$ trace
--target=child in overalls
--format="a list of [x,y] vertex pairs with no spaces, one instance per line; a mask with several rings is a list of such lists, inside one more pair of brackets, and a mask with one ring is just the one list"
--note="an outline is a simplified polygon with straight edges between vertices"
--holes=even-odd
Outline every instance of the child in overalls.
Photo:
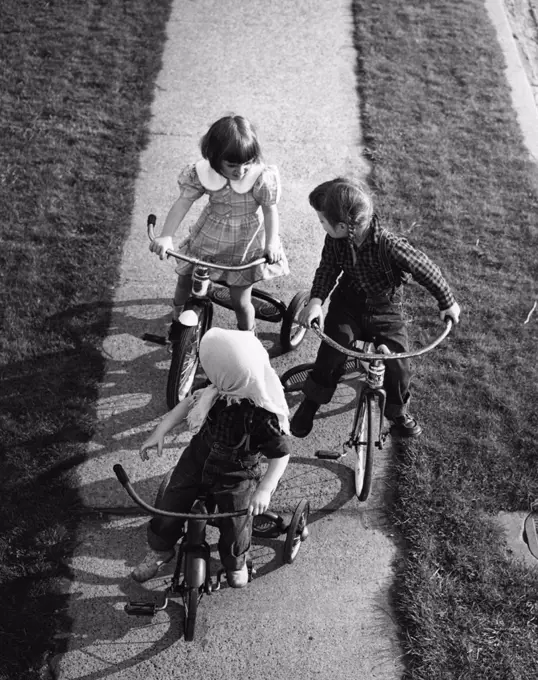
[[[319,185],[310,193],[309,200],[327,234],[319,265],[314,276],[309,304],[299,313],[298,321],[308,328],[316,318],[323,325],[322,303],[331,295],[324,327],[327,335],[346,348],[351,348],[356,339],[384,343],[392,353],[408,353],[408,338],[406,324],[402,311],[402,280],[410,275],[437,300],[441,320],[449,317],[458,324],[461,309],[438,266],[423,252],[415,248],[404,238],[383,230],[373,208],[372,196],[365,185],[341,177]],[[298,437],[306,437],[311,431],[315,415],[321,404],[330,403],[344,369],[346,355],[322,342],[313,368],[303,388],[304,398],[291,421],[291,432]],[[420,424],[409,412],[411,373],[409,359],[387,360],[384,385],[387,397],[385,416],[392,421],[392,434],[402,437],[417,437],[422,431]]]
[[[220,520],[219,554],[230,586],[238,588],[249,583],[246,559],[251,541],[253,515],[261,514],[268,508],[272,494],[287,466],[290,454],[288,408],[280,381],[270,364],[266,350],[254,334],[212,327],[204,336],[200,344],[200,362],[211,384],[181,402],[167,414],[139,449],[143,461],[148,459],[147,449],[155,446],[161,455],[165,434],[185,420],[195,433],[176,465],[159,508],[175,512],[189,512],[195,500],[202,493],[210,493],[220,512],[231,512],[248,508],[248,514]],[[183,534],[184,520],[155,515],[148,524],[147,536],[150,549],[143,560],[132,572],[132,578],[141,583],[155,576],[161,566],[175,556],[175,545]],[[260,460],[262,454],[269,460],[268,468],[262,478]]]

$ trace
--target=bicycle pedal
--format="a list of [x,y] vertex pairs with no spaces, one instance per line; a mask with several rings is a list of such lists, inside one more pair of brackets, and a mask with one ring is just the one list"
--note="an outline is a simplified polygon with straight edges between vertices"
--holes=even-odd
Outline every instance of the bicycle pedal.
[[124,609],[127,614],[137,616],[146,616],[153,617],[157,610],[157,605],[154,603],[131,602],[125,605]]
[[344,454],[337,452],[326,450],[319,450],[315,452],[315,456],[319,459],[337,460],[344,456]]
[[223,568],[219,569],[215,578],[215,583],[212,587],[212,591],[215,592],[220,590],[221,589],[222,579],[225,574],[225,570]]
[[141,337],[145,341],[150,342],[164,346],[168,344],[167,337],[154,334],[146,333]]

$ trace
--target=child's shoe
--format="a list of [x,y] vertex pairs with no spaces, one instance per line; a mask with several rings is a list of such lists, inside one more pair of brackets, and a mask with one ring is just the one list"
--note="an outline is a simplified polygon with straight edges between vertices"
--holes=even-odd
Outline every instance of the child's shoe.
[[391,434],[401,437],[407,438],[419,436],[422,432],[422,428],[416,419],[407,413],[405,413],[392,419],[393,425],[391,428]]
[[158,551],[150,549],[147,553],[142,562],[132,571],[131,576],[137,582],[142,583],[152,578],[158,573],[159,569],[171,560],[172,560],[175,555],[175,550],[173,549],[166,551]]
[[302,438],[306,437],[312,430],[314,417],[320,405],[312,400],[305,398],[295,413],[290,423],[290,429],[292,434],[297,437]]
[[245,587],[248,583],[249,579],[248,568],[246,562],[241,569],[237,570],[227,570],[226,572],[228,585],[233,588],[240,588]]

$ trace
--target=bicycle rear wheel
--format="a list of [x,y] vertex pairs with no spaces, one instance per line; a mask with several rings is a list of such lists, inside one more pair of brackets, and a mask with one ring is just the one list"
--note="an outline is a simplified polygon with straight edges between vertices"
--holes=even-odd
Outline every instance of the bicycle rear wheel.
[[371,487],[375,440],[374,429],[374,395],[367,393],[363,393],[360,398],[360,402],[358,406],[358,415],[355,422],[353,434],[353,442],[356,453],[355,468],[355,493],[360,501],[365,501],[368,497]]
[[197,326],[182,326],[178,338],[172,342],[172,355],[168,378],[166,396],[168,409],[172,409],[180,402],[186,398],[192,389],[199,362],[198,350],[201,339],[211,322],[209,309],[206,305],[195,308],[198,319]]

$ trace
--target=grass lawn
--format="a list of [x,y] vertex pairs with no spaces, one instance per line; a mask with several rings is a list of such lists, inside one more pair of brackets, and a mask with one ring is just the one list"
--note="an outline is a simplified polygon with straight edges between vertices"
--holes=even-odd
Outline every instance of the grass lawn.
[[[482,0],[446,0],[354,0],[355,40],[358,53],[358,83],[366,142],[373,165],[372,183],[385,224],[406,235],[441,265],[464,311],[461,323],[448,343],[428,361],[416,363],[415,405],[428,430],[421,439],[403,448],[393,470],[395,498],[391,513],[405,540],[405,551],[394,592],[407,664],[406,677],[414,680],[453,679],[528,679],[538,676],[538,572],[510,561],[491,517],[501,510],[526,510],[538,494],[538,470],[535,437],[538,419],[537,315],[525,322],[537,296],[537,231],[538,198],[536,168],[528,161],[503,71],[503,59]],[[415,286],[408,294],[407,312],[418,329],[431,311],[431,300]]]
[[[409,680],[527,680],[538,676],[538,584],[535,573],[509,561],[490,517],[500,510],[525,510],[538,493],[538,476],[533,434],[538,421],[537,314],[524,323],[536,297],[538,194],[535,169],[527,159],[504,77],[502,60],[482,0],[353,0],[360,101],[377,203],[385,225],[405,234],[441,264],[464,311],[461,326],[430,360],[416,363],[415,407],[426,430],[424,437],[402,449],[393,469],[395,499],[391,512],[406,542],[394,592]],[[104,365],[99,348],[106,331],[121,249],[130,221],[139,155],[145,144],[149,111],[171,0],[4,0],[0,33],[2,166],[1,200],[0,305],[3,314],[0,359],[2,369],[0,487],[3,504],[0,527],[1,680],[43,680],[46,654],[61,651],[53,632],[65,628],[65,599],[52,588],[55,578],[68,575],[64,566],[77,525],[78,495],[69,485],[69,470],[83,459],[95,425],[94,405]],[[417,327],[433,323],[431,298],[414,285],[406,308]]]
[[159,70],[171,0],[3,0],[0,29],[1,133],[0,208],[4,219],[0,227],[0,305],[3,331],[0,341],[0,364],[2,372],[0,486],[3,512],[0,517],[0,635],[2,642],[0,678],[8,680],[49,677],[42,662],[49,651],[60,651],[53,635],[67,604],[51,587],[53,579],[66,574],[64,563],[76,526],[77,492],[69,487],[65,473],[83,459],[94,428],[94,404],[104,365],[99,348],[108,324],[110,303],[124,239],[129,227],[140,151],[145,145],[155,77]]

